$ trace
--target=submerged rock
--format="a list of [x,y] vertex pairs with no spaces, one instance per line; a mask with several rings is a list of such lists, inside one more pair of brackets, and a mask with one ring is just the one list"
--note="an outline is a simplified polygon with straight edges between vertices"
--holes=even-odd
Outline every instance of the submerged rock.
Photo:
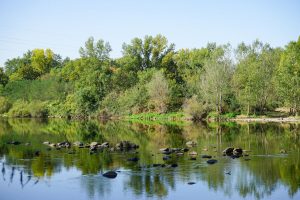
[[43,142],[44,145],[50,145],[50,142],[48,141]]
[[140,159],[136,157],[132,157],[134,158],[128,158],[127,161],[136,162]]
[[174,163],[168,166],[174,168],[178,167],[178,164]]
[[82,142],[78,141],[77,141],[73,143],[74,146],[79,147],[83,147],[84,145]]
[[233,153],[234,148],[233,147],[230,147],[226,148],[224,151],[223,149],[223,154],[226,155],[232,155]]
[[198,153],[194,151],[190,152],[189,151],[189,155],[194,156],[196,156]]
[[101,175],[107,178],[116,178],[117,177],[117,173],[114,171],[109,171]]
[[128,151],[133,150],[139,148],[139,146],[129,141],[121,141],[120,143],[116,144],[116,149],[119,150],[124,151]]
[[163,160],[167,160],[171,159],[171,157],[166,155],[167,156],[163,156]]
[[162,164],[152,164],[153,167],[157,167],[162,166]]
[[7,144],[18,145],[22,143],[18,141],[12,141],[7,143]]
[[242,148],[236,148],[233,150],[233,154],[236,155],[242,155],[243,153],[243,152]]
[[208,158],[209,159],[213,157],[209,155],[208,155],[202,155],[201,158]]
[[288,152],[284,149],[281,149],[280,152],[282,154],[286,154]]
[[99,145],[99,143],[97,142],[92,142],[91,144],[90,142],[90,147]]
[[186,145],[190,147],[194,147],[197,146],[197,142],[193,141],[190,141],[186,142]]
[[208,165],[209,164],[213,164],[217,163],[217,160],[213,159],[209,159],[211,160],[207,160]]

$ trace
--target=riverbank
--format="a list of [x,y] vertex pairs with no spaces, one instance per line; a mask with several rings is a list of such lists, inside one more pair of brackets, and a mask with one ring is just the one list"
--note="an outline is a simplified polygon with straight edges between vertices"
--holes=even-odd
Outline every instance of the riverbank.
[[229,119],[230,121],[243,122],[282,122],[280,123],[289,122],[300,122],[300,118],[294,117],[263,117],[257,117],[253,118],[249,117],[238,117]]

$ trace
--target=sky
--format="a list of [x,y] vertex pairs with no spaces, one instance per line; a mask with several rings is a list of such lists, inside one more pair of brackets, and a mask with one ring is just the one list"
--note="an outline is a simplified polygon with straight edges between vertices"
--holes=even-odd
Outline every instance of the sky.
[[77,58],[79,48],[83,46],[88,37],[93,36],[96,40],[101,39],[110,43],[113,50],[110,56],[114,58],[122,56],[122,43],[128,43],[135,37],[160,34],[165,35],[170,43],[175,43],[176,49],[187,48],[202,48],[209,42],[215,42],[219,44],[231,43],[233,47],[243,41],[249,43],[257,39],[270,44],[274,47],[284,47],[288,42],[297,40],[300,35],[300,0],[294,0],[194,0],[99,0],[0,0],[0,66],[4,66],[5,60],[24,55],[27,50],[38,48],[49,48],[63,57]]

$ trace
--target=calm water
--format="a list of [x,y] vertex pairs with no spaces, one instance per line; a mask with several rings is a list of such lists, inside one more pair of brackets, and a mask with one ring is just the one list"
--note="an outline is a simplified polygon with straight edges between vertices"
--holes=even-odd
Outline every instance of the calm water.
[[[101,123],[94,121],[83,122],[58,120],[41,121],[37,120],[12,119],[8,120],[0,119],[0,200],[38,199],[132,199],[259,199],[300,199],[300,125],[290,124],[236,124],[232,123],[220,125],[216,124],[180,124],[176,125],[146,124],[123,122],[113,122]],[[126,153],[105,151],[90,155],[89,149],[72,147],[68,149],[57,150],[44,145],[43,141],[58,142],[67,141],[71,142],[80,141],[84,143],[97,142],[109,142],[111,146],[123,140],[127,140],[139,145],[140,149]],[[159,149],[165,147],[186,147],[186,142],[193,140],[199,144],[189,150],[199,152],[195,160],[191,160],[187,152],[184,156],[171,155],[171,160],[163,161],[163,154],[159,153]],[[222,155],[222,150],[229,146],[240,147],[248,151],[249,157],[242,157],[234,159]],[[219,161],[213,165],[207,165],[206,159],[200,158],[201,154],[211,155]],[[118,176],[114,179],[105,178],[101,174],[109,170],[117,170]],[[152,167],[152,164],[164,164],[178,163],[178,167],[174,168],[166,167]],[[126,159],[138,156],[139,162],[131,162]],[[12,141],[20,141],[20,145],[6,144]],[[188,182],[196,182],[189,186]],[[287,153],[280,153],[284,149]]]

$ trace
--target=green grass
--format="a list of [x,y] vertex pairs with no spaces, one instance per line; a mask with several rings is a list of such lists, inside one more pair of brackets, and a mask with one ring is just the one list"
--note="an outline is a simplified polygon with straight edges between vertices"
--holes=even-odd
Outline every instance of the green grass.
[[158,113],[148,113],[132,114],[128,116],[128,118],[133,119],[150,120],[182,120],[186,118],[186,115],[184,113],[180,112],[173,112],[171,113],[162,113],[164,114]]

